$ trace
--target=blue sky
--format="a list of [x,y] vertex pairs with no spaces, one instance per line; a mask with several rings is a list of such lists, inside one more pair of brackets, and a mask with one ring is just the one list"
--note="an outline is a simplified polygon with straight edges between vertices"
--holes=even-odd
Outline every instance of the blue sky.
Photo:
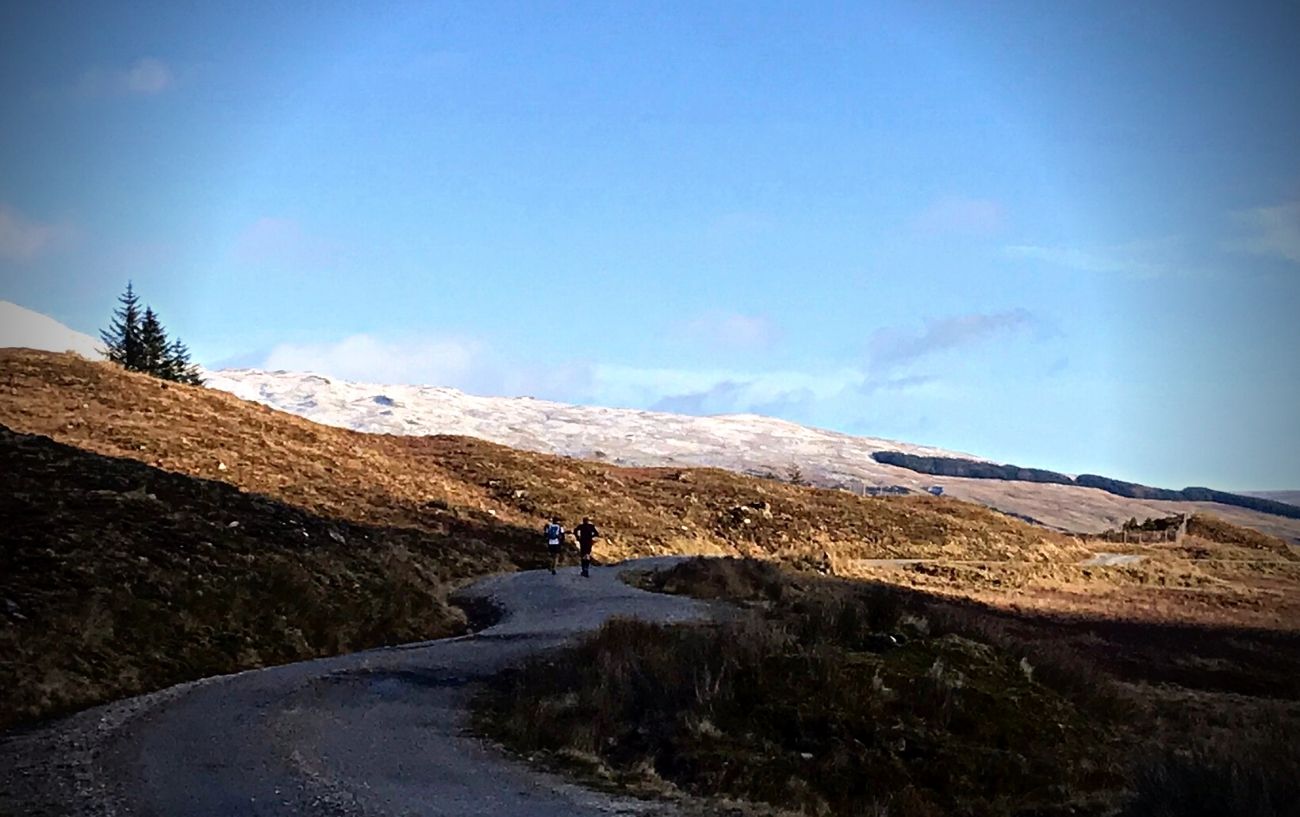
[[128,278],[205,364],[315,369],[354,379],[438,383],[480,392],[703,413],[756,412],[841,430],[935,444],[1013,462],[1181,487],[1193,483],[1238,490],[1300,487],[1300,369],[1296,326],[1300,265],[1300,3],[663,3],[207,4],[0,4],[0,296],[94,333]]

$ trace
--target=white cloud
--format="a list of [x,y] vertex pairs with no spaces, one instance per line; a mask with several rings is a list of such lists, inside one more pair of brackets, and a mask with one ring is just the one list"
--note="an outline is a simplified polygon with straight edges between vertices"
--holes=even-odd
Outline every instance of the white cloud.
[[175,86],[175,77],[169,66],[157,58],[145,57],[124,68],[92,68],[83,75],[79,84],[80,91],[88,96],[157,95]]
[[1006,219],[1004,206],[996,200],[948,196],[944,196],[934,201],[913,220],[913,228],[923,233],[942,234],[987,235],[996,233],[1004,227]]
[[778,333],[771,321],[765,317],[731,313],[713,313],[701,316],[684,325],[684,333],[689,339],[712,346],[740,350],[753,350],[766,348],[776,340]]
[[592,366],[589,384],[577,401],[591,404],[640,408],[693,415],[758,414],[808,422],[828,406],[855,392],[864,379],[864,372],[852,366],[826,371],[691,369],[646,368],[615,365]]
[[894,330],[878,334],[871,373],[856,365],[822,370],[723,368],[661,368],[575,361],[541,364],[507,356],[474,339],[443,337],[385,338],[362,333],[331,342],[279,345],[263,356],[251,356],[238,362],[258,368],[309,371],[358,382],[449,386],[480,395],[531,396],[565,402],[652,409],[694,414],[752,413],[797,418],[817,415],[825,406],[856,400],[867,394],[892,397],[942,393],[944,384],[929,374],[895,373],[897,366],[940,350],[958,347],[1029,325],[1029,313],[1016,311],[991,315],[966,315],[931,322],[918,332]]
[[1003,248],[1004,254],[1014,259],[1043,262],[1050,265],[1089,273],[1114,273],[1145,277],[1154,277],[1168,273],[1170,269],[1168,265],[1152,258],[1169,247],[1170,241],[1136,242],[1128,244],[1086,249],[1074,247],[1029,245],[1014,245]]
[[1032,328],[1035,322],[1032,315],[1023,308],[997,313],[972,313],[928,321],[920,331],[897,328],[888,328],[877,331],[870,340],[870,357],[873,371],[884,370],[903,365],[940,352],[981,342],[998,335],[1019,332]]
[[526,396],[572,402],[592,393],[592,366],[582,362],[564,362],[552,365],[540,365],[504,358],[479,339],[448,336],[383,337],[363,332],[337,340],[314,343],[283,343],[267,352],[244,354],[222,361],[221,366],[318,373],[355,382],[452,387],[477,395]]
[[[530,396],[570,403],[650,409],[700,415],[752,413],[808,422],[856,410],[868,396],[878,405],[905,398],[943,399],[949,387],[931,372],[899,371],[902,366],[934,354],[1024,330],[1036,324],[1024,309],[1000,313],[962,315],[931,321],[913,330],[888,329],[874,336],[869,371],[863,366],[800,370],[735,367],[690,368],[648,367],[578,361],[539,363],[502,354],[479,340],[453,337],[386,338],[365,333],[323,343],[281,344],[264,356],[251,356],[238,362],[258,368],[310,371],[357,382],[449,386],[479,395]],[[748,327],[740,334],[743,341],[755,339]]]
[[929,392],[933,393],[942,391],[939,379],[933,376],[927,375],[885,376],[864,379],[859,390],[866,394],[886,393],[903,394],[913,394]]
[[650,408],[656,411],[681,414],[702,415],[734,412],[745,402],[750,383],[724,380],[702,390],[665,396],[656,401]]
[[1232,245],[1236,249],[1254,254],[1282,259],[1295,263],[1300,263],[1300,200],[1269,207],[1260,207],[1235,214],[1238,222],[1248,234]]
[[0,258],[15,261],[29,261],[52,247],[67,234],[67,229],[60,226],[35,222],[28,219],[8,205],[0,204]]
[[267,354],[259,367],[272,370],[309,371],[353,381],[397,384],[462,385],[472,372],[482,351],[481,345],[473,341],[450,338],[423,338],[400,341],[385,340],[366,334],[356,334],[334,342],[310,344],[282,344],[275,347]]

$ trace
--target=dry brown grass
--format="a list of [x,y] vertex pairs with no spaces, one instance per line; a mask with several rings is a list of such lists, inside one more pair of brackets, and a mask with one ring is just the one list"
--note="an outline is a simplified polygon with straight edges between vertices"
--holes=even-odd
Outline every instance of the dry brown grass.
[[0,517],[6,522],[0,546],[0,727],[199,677],[380,645],[457,634],[465,617],[447,602],[447,591],[471,563],[476,571],[511,565],[507,552],[483,549],[470,528],[445,536],[330,519],[219,483],[167,473],[130,460],[100,456],[0,428]]
[[520,751],[545,754],[558,762],[613,781],[653,790],[664,781],[694,795],[741,797],[811,815],[1088,814],[1107,812],[1125,783],[1121,729],[1132,708],[1110,679],[1084,659],[1049,642],[1021,639],[992,617],[897,589],[785,572],[768,562],[707,559],[643,578],[649,587],[747,602],[751,615],[717,628],[615,622],[568,654],[546,657],[501,678],[481,702],[479,725]]
[[[325,427],[212,390],[169,384],[69,355],[0,349],[0,424],[70,445],[48,463],[28,461],[6,448],[7,513],[25,533],[0,537],[3,594],[31,614],[21,622],[0,610],[0,662],[14,669],[11,717],[32,717],[215,672],[445,632],[459,621],[441,600],[448,586],[488,571],[541,565],[536,531],[543,516],[594,517],[608,537],[598,548],[599,559],[674,552],[750,555],[806,566],[842,568],[864,558],[909,557],[941,560],[923,569],[881,571],[879,578],[1014,609],[1134,616],[1166,621],[1205,620],[1296,628],[1295,567],[1270,541],[1229,528],[1215,528],[1228,546],[1191,539],[1183,550],[1154,553],[1139,569],[1078,568],[1092,546],[967,503],[930,497],[864,498],[710,470],[630,469],[521,452],[469,438],[376,436]],[[228,639],[207,658],[181,658],[195,631],[162,623],[201,617],[205,633],[271,633],[260,648]],[[334,570],[369,576],[336,605],[296,606],[295,599],[324,599],[341,580]],[[172,485],[161,524],[124,497],[145,486],[161,499]],[[329,538],[328,529],[362,531],[302,556],[296,537]],[[198,585],[183,559],[222,566],[201,571],[220,591]],[[97,549],[93,532],[100,528],[119,531],[113,547]],[[232,538],[240,545],[208,556],[195,548]],[[405,586],[411,602],[382,609],[383,598]],[[270,598],[279,618],[265,621],[257,602]],[[157,634],[149,640],[120,637],[132,628]],[[356,617],[372,623],[357,633]],[[223,606],[198,599],[226,598]],[[434,599],[425,610],[414,599]]]
[[1074,541],[968,504],[929,498],[864,499],[837,492],[791,486],[713,470],[629,469],[527,453],[468,438],[376,436],[326,427],[212,390],[171,384],[71,355],[0,349],[0,424],[20,433],[4,437],[5,516],[10,525],[0,541],[0,658],[6,692],[0,726],[210,674],[455,631],[462,618],[444,602],[448,587],[483,573],[542,564],[538,532],[543,516],[594,517],[608,537],[597,549],[601,559],[670,552],[751,554],[809,563],[864,557],[958,555],[1047,561],[1078,550]]
[[[764,734],[800,734],[808,718],[808,697],[831,702],[828,715],[849,724],[880,690],[864,688],[853,670],[864,662],[855,652],[881,653],[882,633],[903,634],[909,649],[925,648],[957,635],[969,654],[1000,655],[1006,662],[1026,661],[1032,678],[1059,696],[1092,725],[1113,724],[1117,731],[1063,733],[1050,753],[1036,748],[1033,735],[1017,734],[1001,744],[1014,755],[1036,752],[1050,762],[1064,762],[1072,747],[1110,764],[1057,771],[1057,786],[1035,789],[1037,800],[1017,798],[1004,782],[997,790],[1002,799],[989,800],[966,778],[942,779],[937,793],[882,772],[876,779],[899,786],[888,813],[990,813],[1065,814],[1096,813],[1182,817],[1295,814],[1300,706],[1300,632],[1086,616],[1032,614],[885,585],[864,585],[778,570],[769,563],[711,559],[639,578],[645,588],[712,599],[729,598],[762,613],[788,637],[782,655],[812,653],[787,667],[802,683],[730,681],[745,688],[724,693],[753,696],[748,707],[770,721]],[[582,647],[592,653],[583,661],[554,661],[564,672],[535,666],[525,680],[533,687],[581,690],[600,659],[629,653],[600,684],[602,700],[615,700],[626,678],[673,678],[674,635],[663,631],[628,651],[629,634],[611,631]],[[871,813],[889,787],[860,791],[847,788],[816,757],[807,766],[771,767],[764,772],[774,785],[748,792],[793,808]],[[984,773],[1000,780],[1006,756],[987,756],[949,731],[951,709],[926,709],[926,692],[917,686],[912,713],[932,740],[963,747],[948,771],[975,757]],[[1041,701],[1025,695],[1019,679],[1002,683],[999,697],[1022,702],[1014,713],[983,705],[979,716],[993,722],[985,736],[1014,727],[1022,716],[1042,727],[1070,720],[1069,711],[1035,712]],[[617,747],[632,724],[692,757],[700,757],[702,739],[692,731],[647,724],[635,706],[612,716],[618,727],[600,726]],[[548,747],[571,736],[560,712],[514,713],[520,725],[494,726],[505,739],[528,745],[530,722]],[[765,643],[742,630],[728,631],[702,651],[697,666]],[[678,782],[705,781],[711,792],[741,785],[725,772],[733,754],[702,754],[717,775],[698,772]],[[836,740],[855,742],[853,752],[872,746],[861,735],[841,730]],[[623,759],[598,747],[591,750],[616,770]],[[740,744],[738,762],[755,762],[743,754],[750,747],[723,728],[720,734]],[[779,759],[780,738],[770,738],[760,752]],[[803,676],[829,655],[839,665]],[[1070,776],[1089,767],[1091,785]],[[887,722],[899,712],[876,712],[874,718]],[[829,639],[843,652],[818,650]],[[1109,795],[1090,789],[1105,779]],[[642,763],[670,774],[671,765]]]
[[320,425],[212,390],[171,384],[70,355],[0,349],[0,424],[98,453],[129,458],[169,471],[220,481],[317,513],[360,523],[399,526],[444,534],[458,522],[536,527],[544,516],[557,514],[569,521],[592,515],[608,536],[598,555],[608,559],[671,552],[846,558],[897,556],[1040,559],[1083,554],[1074,540],[966,503],[922,497],[864,499],[836,491],[798,487],[717,470],[631,469],[519,451],[471,438],[368,435]]
[[[1069,560],[1035,561],[939,560],[923,564],[897,566],[841,563],[840,574],[976,600],[1012,610],[1120,619],[1268,628],[1286,631],[1300,629],[1300,558],[1284,541],[1198,513],[1190,530],[1195,531],[1179,543],[1129,544],[1082,539],[1078,542],[1084,551],[1118,553],[1141,556],[1141,562],[1119,565],[1088,565]],[[1205,538],[1210,535],[1223,537],[1223,542]]]

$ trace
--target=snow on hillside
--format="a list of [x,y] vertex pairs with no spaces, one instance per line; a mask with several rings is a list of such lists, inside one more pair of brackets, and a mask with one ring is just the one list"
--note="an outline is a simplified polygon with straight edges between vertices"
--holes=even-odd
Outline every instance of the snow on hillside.
[[78,332],[47,316],[7,301],[0,301],[0,347],[21,347],[54,352],[72,351],[91,359],[102,359],[99,349],[101,344],[91,336]]
[[448,388],[355,383],[312,374],[241,369],[204,372],[208,386],[322,423],[365,432],[415,435],[444,434],[473,436],[521,449],[641,466],[711,466],[744,472],[785,476],[794,465],[812,482],[858,490],[873,486],[900,486],[918,491],[939,482],[947,494],[1068,531],[1098,531],[1117,527],[1132,516],[1140,519],[1206,509],[1228,520],[1300,543],[1300,521],[1212,503],[1185,503],[1133,500],[1086,487],[983,479],[939,478],[875,462],[870,455],[880,450],[896,450],[920,455],[977,458],[958,452],[876,438],[855,436],[810,428],[772,418],[750,415],[700,417],[634,410],[569,405],[528,398],[479,397]]
[[828,483],[917,486],[928,483],[928,477],[874,462],[869,455],[876,451],[897,450],[920,455],[974,457],[941,449],[820,430],[773,418],[750,415],[700,417],[635,410],[570,405],[533,399],[473,396],[451,388],[354,383],[312,374],[239,369],[205,372],[208,385],[318,422],[365,432],[417,435],[444,434],[473,436],[517,448],[632,465],[676,465],[707,466],[784,475],[795,463],[808,478]]

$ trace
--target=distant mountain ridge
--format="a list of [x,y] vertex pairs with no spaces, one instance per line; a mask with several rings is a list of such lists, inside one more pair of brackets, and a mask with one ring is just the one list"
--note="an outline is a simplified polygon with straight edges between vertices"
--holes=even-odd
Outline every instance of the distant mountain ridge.
[[934,447],[810,428],[776,418],[745,414],[702,417],[640,410],[562,404],[528,397],[483,397],[444,387],[357,383],[311,373],[239,369],[204,372],[208,385],[321,423],[365,432],[416,435],[442,434],[472,436],[521,449],[638,466],[703,466],[784,476],[796,464],[805,477],[826,484],[865,485],[894,484],[908,472],[876,463],[871,453],[896,449],[921,456],[979,458]]
[[[1169,501],[1154,497],[1130,498],[1068,482],[1073,478],[1040,469],[1022,469],[1010,480],[931,475],[876,461],[875,454],[892,451],[915,457],[960,459],[990,470],[1004,467],[968,454],[933,447],[814,429],[778,419],[749,415],[699,417],[635,410],[567,405],[528,398],[478,397],[447,388],[351,383],[315,374],[242,369],[207,372],[210,386],[320,423],[373,433],[407,435],[467,435],[526,450],[635,466],[716,467],[743,473],[784,478],[794,473],[821,486],[844,488],[854,492],[892,494],[922,491],[939,482],[948,495],[978,503],[1010,515],[1064,531],[1091,532],[1115,527],[1131,518],[1159,517],[1199,509],[1300,544],[1300,521],[1210,501]],[[76,352],[89,359],[99,359],[97,341],[41,314],[0,301],[0,346]],[[1256,492],[1268,500],[1287,501],[1273,492]]]
[[1130,497],[1076,484],[1071,477],[1040,469],[1022,469],[1010,480],[926,474],[883,461],[891,451],[911,458],[961,460],[979,468],[996,470],[1004,467],[973,456],[934,447],[815,429],[778,419],[751,415],[700,417],[638,410],[571,405],[523,397],[481,397],[442,387],[356,383],[311,373],[238,369],[205,372],[209,386],[324,424],[365,432],[407,435],[460,435],[476,437],[520,449],[633,466],[716,467],[738,472],[787,478],[793,469],[810,482],[860,493],[923,491],[938,482],[947,494],[1062,530],[1088,533],[1116,527],[1131,518],[1158,517],[1204,509],[1241,524],[1300,543],[1300,521],[1207,500],[1173,501],[1158,497]]
[[1267,496],[1231,493],[1203,487],[1189,487],[1179,490],[1163,489],[1091,474],[1083,474],[1073,477],[1052,471],[954,458],[919,456],[896,451],[886,451],[871,454],[879,462],[894,465],[930,475],[1073,485],[1099,489],[1115,495],[1136,499],[1150,499],[1178,502],[1214,502],[1300,520],[1300,506]]

